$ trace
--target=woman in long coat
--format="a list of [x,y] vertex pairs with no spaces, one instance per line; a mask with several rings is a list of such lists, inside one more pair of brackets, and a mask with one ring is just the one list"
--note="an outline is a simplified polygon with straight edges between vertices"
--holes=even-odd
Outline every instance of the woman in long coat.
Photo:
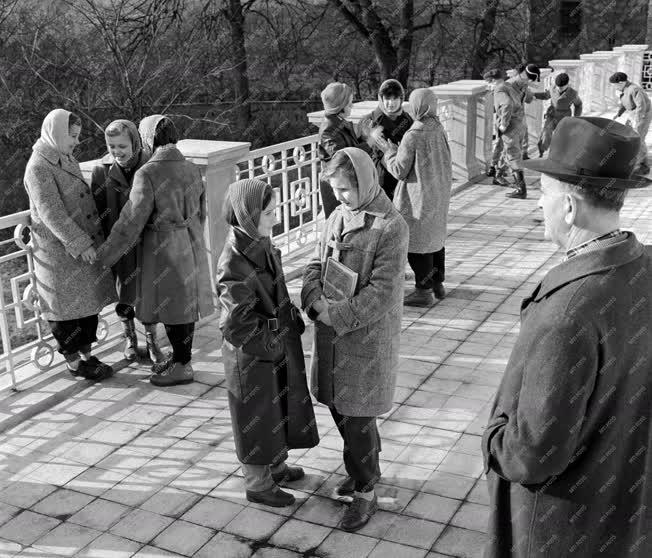
[[[345,148],[336,154],[325,172],[337,197],[342,201],[326,223],[314,256],[303,272],[302,305],[315,322],[315,335],[311,376],[312,391],[318,401],[328,406],[344,442],[343,458],[348,476],[338,488],[339,495],[353,494],[354,498],[342,521],[341,527],[351,532],[360,529],[378,508],[374,487],[380,476],[379,459],[380,441],[375,418],[392,408],[398,360],[403,300],[403,281],[408,242],[408,229],[404,220],[381,189],[374,164],[369,155],[357,148]],[[327,265],[333,265],[332,259],[358,275],[352,295],[335,296],[326,288],[332,299],[325,298],[324,291]]]
[[[91,190],[96,204],[104,235],[108,237],[113,226],[117,221],[123,206],[127,203],[136,171],[146,163],[149,157],[143,150],[141,140],[136,125],[128,120],[115,120],[109,124],[105,130],[105,138],[109,153],[92,169]],[[137,250],[135,245],[112,266],[119,300],[115,310],[123,325],[125,341],[123,354],[129,361],[137,358],[137,339],[134,321],[138,279]],[[156,324],[145,323],[147,353],[153,362],[158,363],[164,359],[156,337]]]
[[138,276],[135,316],[144,323],[163,323],[173,351],[172,356],[153,368],[156,373],[150,380],[154,385],[165,386],[193,382],[193,371],[190,364],[195,322],[202,316],[209,316],[214,310],[204,235],[204,225],[206,217],[205,189],[199,169],[185,158],[176,147],[177,132],[172,121],[161,115],[153,115],[142,120],[139,128],[144,148],[151,157],[135,174],[129,198],[105,243],[98,250],[98,258],[107,267],[113,266],[133,246],[137,246],[137,262],[141,272]]
[[300,313],[290,300],[284,278],[280,253],[271,243],[270,236],[276,219],[271,186],[259,180],[249,179],[230,184],[225,203],[225,220],[231,228],[218,264],[218,284],[221,305],[220,326],[223,337],[222,351],[237,455],[242,464],[248,501],[279,507],[294,503],[293,495],[279,489],[277,482],[297,480],[305,475],[301,468],[286,466],[287,449],[315,447],[319,440],[305,373],[305,361],[300,337],[305,328]]
[[415,306],[430,306],[434,303],[433,294],[439,299],[445,297],[445,243],[452,182],[452,160],[446,133],[436,114],[436,97],[430,89],[422,88],[412,92],[409,99],[411,111],[415,120],[398,147],[388,141],[380,146],[385,152],[384,163],[389,172],[399,180],[393,202],[408,224],[410,233],[408,261],[415,274],[415,290],[405,298],[405,304]]
[[33,152],[25,171],[24,184],[30,199],[31,239],[35,277],[35,287],[40,301],[42,316],[49,321],[52,332],[71,372],[97,381],[113,373],[111,367],[91,356],[91,344],[97,340],[96,335],[99,311],[116,299],[110,271],[103,270],[95,260],[95,248],[101,244],[103,236],[94,202],[77,162],[72,155],[74,147],[78,145],[82,121],[75,115],[63,109],[56,109],[49,113],[43,121],[40,138],[33,147]]

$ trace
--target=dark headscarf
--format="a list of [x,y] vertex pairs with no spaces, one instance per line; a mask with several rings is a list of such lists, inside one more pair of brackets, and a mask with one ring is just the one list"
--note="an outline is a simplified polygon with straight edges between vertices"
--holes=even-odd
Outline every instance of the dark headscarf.
[[[402,104],[404,100],[405,96],[404,89],[400,82],[394,79],[388,79],[383,82],[380,87],[378,93],[379,109],[388,117],[393,120],[399,116],[403,113],[403,108]],[[392,113],[390,113],[386,110],[384,106],[382,94],[383,90],[390,86],[400,91],[400,102],[398,110]]]

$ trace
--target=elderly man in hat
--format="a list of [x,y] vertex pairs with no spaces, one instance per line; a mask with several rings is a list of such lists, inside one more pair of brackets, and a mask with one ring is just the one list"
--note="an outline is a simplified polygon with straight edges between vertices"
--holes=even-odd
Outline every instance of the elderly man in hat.
[[641,145],[636,157],[637,171],[642,174],[646,174],[651,170],[647,163],[647,147],[645,142],[652,120],[652,104],[645,90],[640,86],[629,81],[627,74],[621,72],[617,72],[610,76],[609,81],[620,92],[620,107],[614,119],[619,118],[623,113],[628,112],[632,127],[638,132],[641,137]]
[[549,158],[526,162],[527,168],[542,172],[540,206],[543,210],[546,237],[566,252],[561,262],[551,269],[521,306],[521,328],[496,397],[482,443],[492,509],[485,558],[571,557],[576,558],[649,558],[652,554],[652,484],[649,477],[652,464],[652,354],[652,247],[642,245],[633,233],[620,230],[619,214],[627,190],[648,185],[648,178],[631,174],[641,138],[630,128],[605,118],[563,118],[553,135]]

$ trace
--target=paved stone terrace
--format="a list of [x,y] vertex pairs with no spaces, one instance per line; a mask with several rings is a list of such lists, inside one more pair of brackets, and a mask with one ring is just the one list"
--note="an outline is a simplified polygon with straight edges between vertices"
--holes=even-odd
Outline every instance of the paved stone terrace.
[[[271,509],[247,503],[233,444],[220,353],[220,336],[215,322],[202,326],[196,335],[194,362],[198,382],[166,390],[151,387],[146,366],[124,366],[117,346],[104,352],[103,358],[121,368],[111,380],[95,385],[73,380],[61,370],[39,386],[17,395],[5,394],[1,403],[4,408],[27,408],[37,400],[45,409],[0,435],[0,556],[32,557],[67,556],[105,558],[191,556],[199,558],[286,558],[306,556],[341,558],[405,558],[480,557],[489,503],[481,469],[480,435],[517,332],[520,301],[561,257],[543,238],[536,183],[527,200],[506,200],[503,188],[478,183],[457,195],[452,201],[447,261],[448,297],[427,311],[405,309],[400,366],[394,409],[379,420],[383,440],[381,484],[377,487],[381,509],[361,532],[352,535],[336,528],[345,506],[333,496],[333,488],[343,477],[340,437],[325,407],[315,406],[322,442],[317,449],[292,452],[290,460],[306,468],[307,477],[292,487],[298,502],[291,508]],[[643,241],[652,242],[652,215],[649,190],[631,194],[624,210],[624,228],[634,230]],[[51,407],[43,406],[44,395],[67,394]],[[305,333],[305,351],[311,350],[311,331]],[[296,280],[290,286],[294,297],[301,286]]]

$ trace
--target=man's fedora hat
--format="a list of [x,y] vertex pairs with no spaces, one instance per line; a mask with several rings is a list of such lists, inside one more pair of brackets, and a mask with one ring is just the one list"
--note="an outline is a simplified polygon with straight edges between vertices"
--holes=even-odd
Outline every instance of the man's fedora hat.
[[565,182],[598,188],[629,189],[647,187],[652,181],[644,176],[633,174],[641,139],[637,132],[629,127],[609,119],[594,117],[564,117],[553,133],[549,155],[546,159],[527,160],[522,163],[525,168],[541,172]]

